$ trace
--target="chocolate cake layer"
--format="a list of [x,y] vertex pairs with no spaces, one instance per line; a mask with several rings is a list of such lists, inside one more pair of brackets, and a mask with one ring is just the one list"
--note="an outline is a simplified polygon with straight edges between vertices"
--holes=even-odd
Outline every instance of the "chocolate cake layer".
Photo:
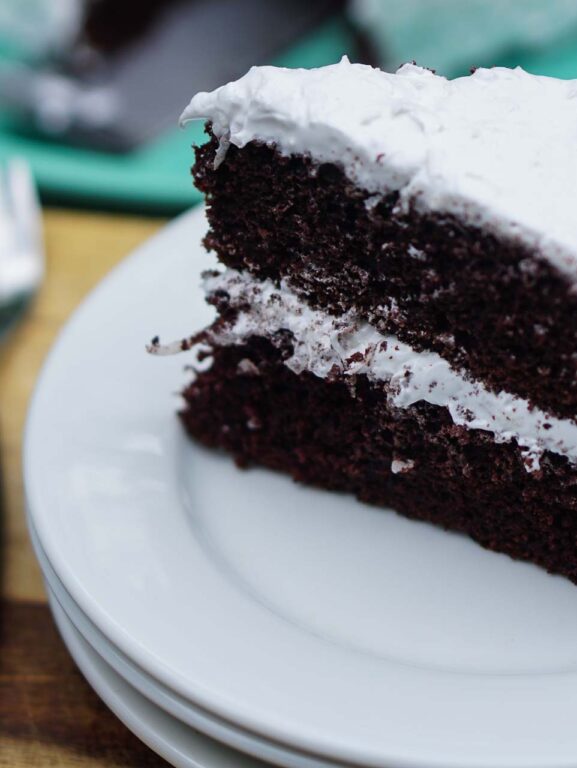
[[197,150],[197,160],[193,170],[197,186],[206,193],[211,230],[205,242],[227,266],[247,269],[259,277],[286,277],[311,305],[341,312],[350,308],[353,296],[355,309],[385,332],[393,333],[417,349],[432,349],[497,391],[503,389],[526,398],[557,415],[570,418],[577,416],[577,294],[566,277],[522,243],[506,242],[448,216],[398,213],[396,193],[379,199],[353,185],[335,164],[318,165],[304,156],[283,156],[270,147],[252,141],[242,149],[230,145],[224,162],[214,169],[215,138]]
[[[265,340],[254,336],[244,345],[214,348],[213,365],[197,377],[184,393],[187,407],[180,415],[189,433],[209,447],[220,447],[232,453],[241,467],[255,463],[288,473],[297,481],[348,492],[369,503],[390,506],[405,515],[465,533],[485,547],[538,564],[577,583],[577,477],[573,466],[564,458],[546,452],[538,474],[526,472],[519,450],[512,443],[495,443],[492,433],[455,426],[446,409],[421,402],[401,411],[388,404],[382,386],[361,375],[346,384],[339,381],[328,382],[309,373],[295,374],[282,363],[284,353]],[[285,355],[290,353],[290,340],[286,341]]]

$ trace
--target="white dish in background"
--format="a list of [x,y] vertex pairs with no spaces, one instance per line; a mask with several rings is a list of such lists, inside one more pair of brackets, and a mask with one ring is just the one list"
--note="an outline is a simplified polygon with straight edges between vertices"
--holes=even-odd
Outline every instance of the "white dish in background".
[[25,479],[27,499],[40,542],[56,574],[84,614],[123,653],[148,674],[197,707],[274,742],[339,761],[392,768],[514,768],[575,768],[577,759],[577,587],[536,568],[484,551],[466,539],[355,502],[350,497],[299,487],[284,477],[260,470],[241,473],[227,457],[206,451],[186,440],[174,415],[179,401],[171,395],[186,383],[186,355],[155,359],[144,354],[144,343],[158,332],[165,341],[189,334],[211,318],[196,283],[199,270],[213,264],[198,242],[207,227],[200,208],[168,226],[105,279],[74,316],[51,353],[34,396],[26,434]]

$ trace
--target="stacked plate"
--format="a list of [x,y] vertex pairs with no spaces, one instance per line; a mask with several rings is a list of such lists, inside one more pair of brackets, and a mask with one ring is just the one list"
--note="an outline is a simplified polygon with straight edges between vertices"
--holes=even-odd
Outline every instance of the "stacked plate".
[[287,478],[260,470],[238,471],[227,457],[203,450],[186,439],[176,418],[177,392],[186,380],[186,357],[160,358],[145,355],[144,342],[158,333],[167,340],[189,334],[211,319],[197,285],[199,271],[213,265],[198,243],[207,226],[201,209],[179,219],[128,259],[99,286],[70,321],[47,362],[31,406],[25,445],[25,482],[31,534],[61,633],[87,679],[128,727],[176,766],[255,766],[262,760],[289,767],[384,766],[388,768],[573,767],[577,764],[577,586],[483,550],[463,538],[357,503],[349,497],[296,486]]

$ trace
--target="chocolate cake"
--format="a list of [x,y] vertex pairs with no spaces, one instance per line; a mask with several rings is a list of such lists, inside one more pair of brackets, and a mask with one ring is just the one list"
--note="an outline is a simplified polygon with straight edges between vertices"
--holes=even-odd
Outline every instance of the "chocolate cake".
[[181,120],[206,119],[209,139],[197,152],[193,172],[197,186],[205,193],[210,227],[204,244],[216,253],[224,269],[204,276],[208,300],[218,309],[218,319],[210,328],[173,345],[152,344],[151,351],[162,354],[193,347],[204,362],[184,393],[183,423],[193,438],[231,452],[240,465],[259,464],[291,474],[296,480],[354,494],[360,499],[467,534],[484,546],[532,562],[577,581],[577,214],[577,83],[529,75],[520,69],[477,70],[471,76],[451,81],[411,64],[389,74],[346,61],[312,71],[256,67],[238,81],[193,98]]

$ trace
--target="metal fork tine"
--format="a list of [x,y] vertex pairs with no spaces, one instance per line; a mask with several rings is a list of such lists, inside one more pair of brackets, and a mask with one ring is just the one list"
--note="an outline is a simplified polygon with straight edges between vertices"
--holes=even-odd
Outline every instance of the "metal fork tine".
[[8,163],[7,182],[9,197],[9,203],[21,245],[30,250],[42,260],[42,225],[38,200],[30,169],[26,162],[20,158],[14,158]]
[[31,175],[27,165],[23,160],[11,160],[4,173],[0,168],[0,305],[10,306],[10,303],[22,309],[28,299],[34,294],[44,275],[44,254],[42,242],[41,222],[38,204]]
[[4,227],[8,226],[8,221],[10,217],[9,209],[7,185],[6,180],[6,176],[4,168],[0,164],[0,221]]

